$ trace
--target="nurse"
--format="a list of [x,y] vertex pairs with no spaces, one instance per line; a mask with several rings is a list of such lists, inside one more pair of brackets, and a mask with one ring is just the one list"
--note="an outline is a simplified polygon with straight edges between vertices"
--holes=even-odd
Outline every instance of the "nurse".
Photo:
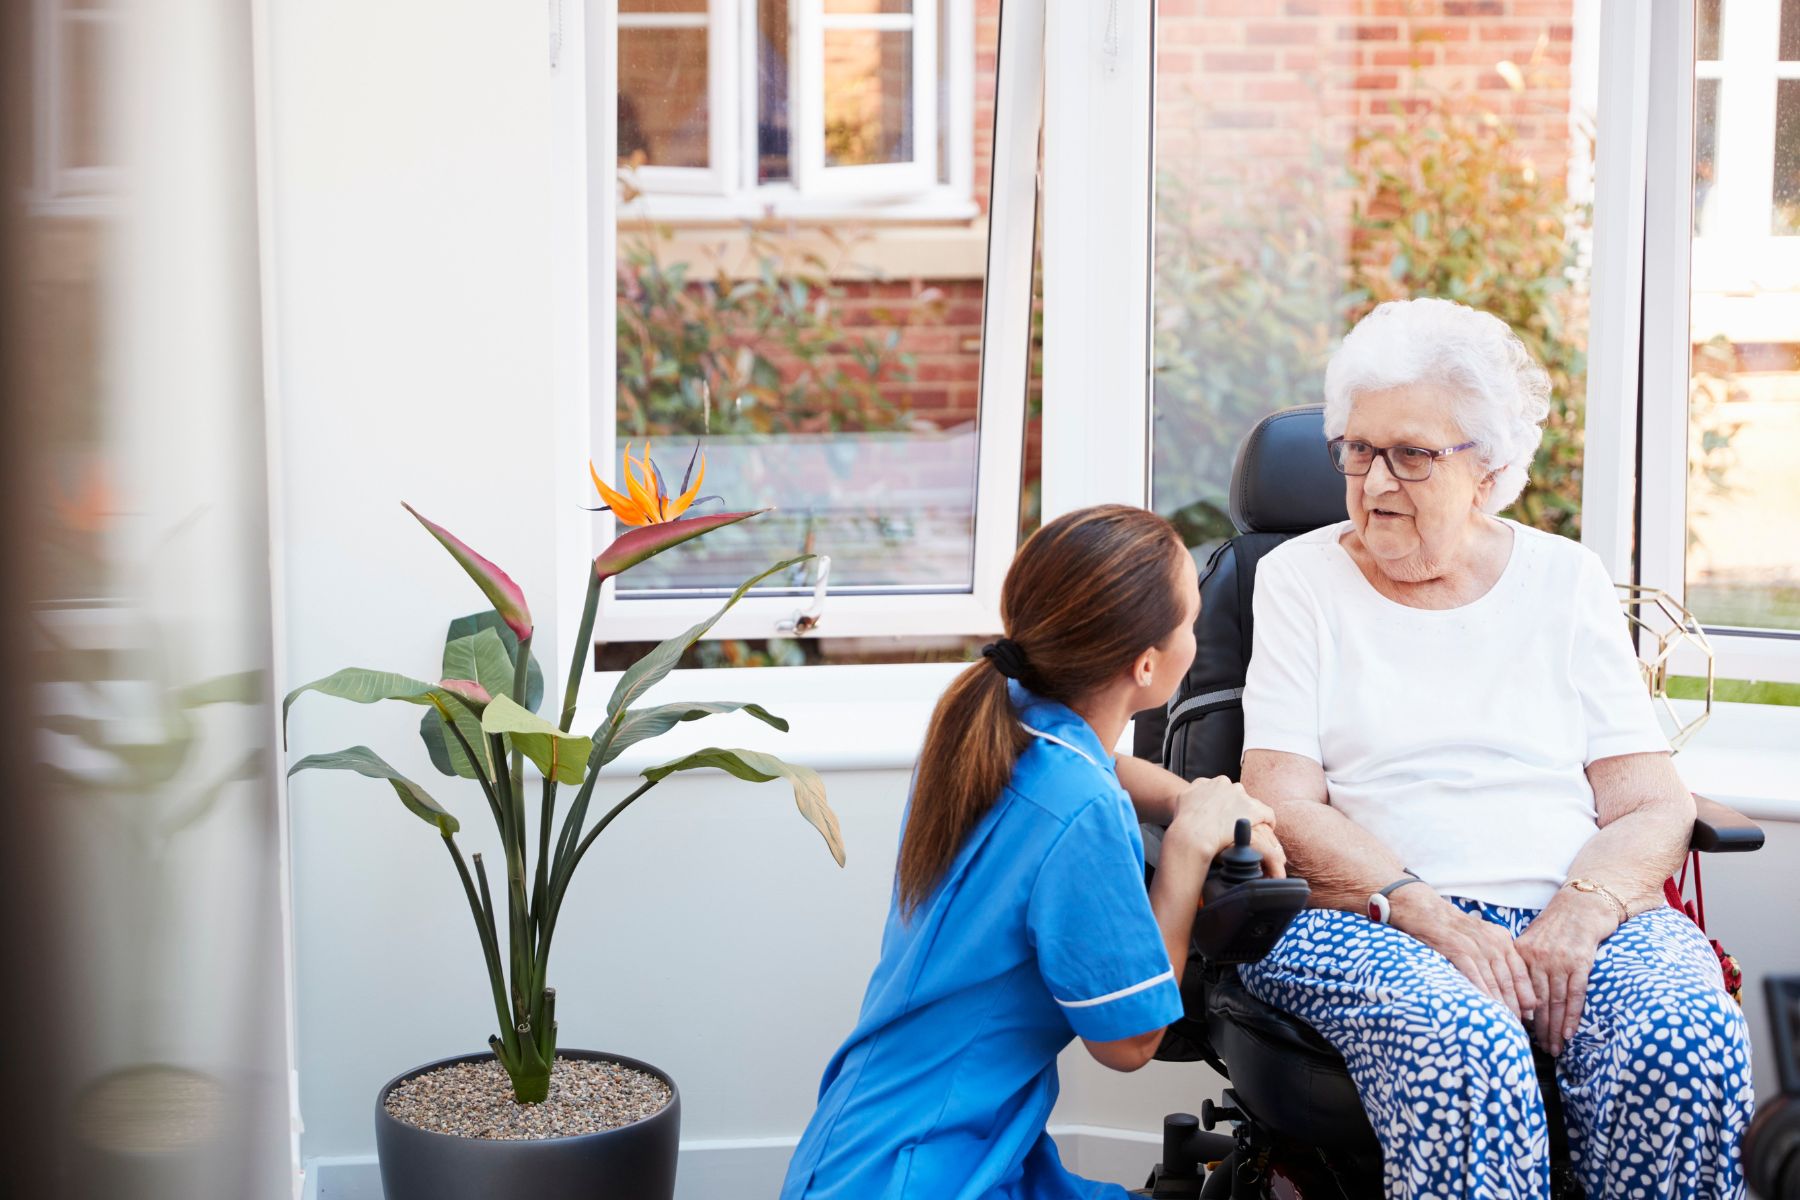
[[[1139,508],[1104,506],[1071,513],[1046,525],[1020,549],[1004,581],[1001,602],[1005,634],[954,681],[936,708],[918,761],[881,952],[855,1028],[826,1068],[817,1109],[797,1148],[781,1194],[784,1200],[1034,1200],[1128,1196],[1124,1188],[1080,1179],[1063,1168],[1045,1126],[1058,1092],[1056,1056],[1076,1036],[1095,1059],[1119,1071],[1137,1070],[1152,1058],[1167,1024],[1183,1013],[1178,984],[1207,867],[1241,817],[1253,820],[1269,872],[1283,870],[1271,811],[1224,778],[1189,784],[1151,764],[1111,754],[1133,712],[1165,704],[1192,661],[1199,595],[1194,562],[1169,523]],[[1144,889],[1140,818],[1169,826],[1151,889]]]

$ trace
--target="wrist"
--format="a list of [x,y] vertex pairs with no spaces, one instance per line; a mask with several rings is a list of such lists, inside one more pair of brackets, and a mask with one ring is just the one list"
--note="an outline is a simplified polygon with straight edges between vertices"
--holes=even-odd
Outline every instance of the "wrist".
[[1551,906],[1561,907],[1580,919],[1582,926],[1593,933],[1596,944],[1625,923],[1631,915],[1625,902],[1609,889],[1599,885],[1583,887],[1577,885],[1588,881],[1572,880],[1563,885],[1551,902]]
[[1390,913],[1388,924],[1405,932],[1410,932],[1431,920],[1446,903],[1429,885],[1419,883],[1396,890],[1388,896]]

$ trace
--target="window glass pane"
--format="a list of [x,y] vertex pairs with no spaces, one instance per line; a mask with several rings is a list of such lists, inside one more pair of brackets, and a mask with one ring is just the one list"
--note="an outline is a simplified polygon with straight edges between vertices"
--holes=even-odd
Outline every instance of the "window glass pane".
[[1499,29],[1482,6],[1430,6],[1433,16],[1403,16],[1409,6],[1325,5],[1248,22],[1206,5],[1163,6],[1159,12],[1155,104],[1157,152],[1152,435],[1153,504],[1198,548],[1231,536],[1227,492],[1235,449],[1257,419],[1275,409],[1321,401],[1325,361],[1348,327],[1380,301],[1433,294],[1458,300],[1504,319],[1551,374],[1555,403],[1530,486],[1508,515],[1565,535],[1579,532],[1582,416],[1586,385],[1588,200],[1591,196],[1594,114],[1588,110],[1598,55],[1577,64],[1568,18],[1518,18]]
[[706,167],[709,163],[708,62],[708,30],[704,26],[675,28],[619,28],[618,152],[622,162],[639,160],[651,166]]
[[823,11],[829,14],[910,14],[913,10],[913,0],[824,0]]
[[1781,60],[1789,61],[1800,60],[1800,0],[1782,0],[1778,55]]
[[[831,593],[959,593],[973,587],[976,453],[985,431],[979,423],[980,346],[986,248],[983,219],[929,229],[848,219],[797,226],[771,222],[689,228],[639,218],[628,210],[618,229],[616,450],[595,457],[610,486],[620,487],[619,454],[628,442],[639,453],[647,442],[671,493],[680,484],[696,442],[703,446],[706,466],[698,511],[772,507],[775,511],[662,554],[620,578],[622,594],[724,592],[776,561],[807,551],[831,557]],[[897,57],[872,31],[834,31],[864,39],[827,45],[838,112],[865,98],[876,114],[864,141],[891,157],[894,136],[880,109],[891,90],[910,98],[910,34]],[[978,161],[986,161],[991,138],[995,22],[989,20],[977,34],[974,130]],[[776,650],[736,642],[744,662],[863,658],[874,650],[805,639]],[[766,132],[786,84],[769,82],[784,54],[767,51],[758,121],[765,153],[775,139]],[[758,33],[785,44],[787,2],[758,4]],[[772,585],[807,592],[813,576],[803,573]],[[897,61],[902,80],[893,86],[885,78]],[[974,199],[985,209],[985,171]],[[831,45],[857,52],[832,57]]]
[[1800,236],[1800,80],[1787,79],[1778,81],[1772,193],[1772,233],[1777,236]]
[[785,181],[792,176],[789,156],[790,38],[790,6],[788,0],[757,0],[756,53],[758,89],[757,175],[759,182]]
[[1696,59],[1701,60],[1718,60],[1720,56],[1720,37],[1722,0],[1696,0]]
[[[1685,576],[1687,605],[1706,626],[1800,630],[1800,474],[1793,467],[1800,454],[1800,349],[1793,332],[1800,327],[1800,262],[1792,242],[1754,237],[1731,238],[1727,228],[1711,244],[1695,248],[1695,288],[1691,303],[1691,361]],[[1775,154],[1774,233],[1800,234],[1800,188],[1795,185],[1800,158],[1800,83],[1780,80]],[[1709,183],[1699,177],[1706,163],[1697,157],[1696,195]]]
[[828,167],[908,162],[913,161],[912,60],[912,32],[845,29],[827,29],[824,33],[825,157]]
[[1694,225],[1695,233],[1704,236],[1717,232],[1712,201],[1717,178],[1717,158],[1718,136],[1717,120],[1721,81],[1716,79],[1702,79],[1695,82],[1695,154]]

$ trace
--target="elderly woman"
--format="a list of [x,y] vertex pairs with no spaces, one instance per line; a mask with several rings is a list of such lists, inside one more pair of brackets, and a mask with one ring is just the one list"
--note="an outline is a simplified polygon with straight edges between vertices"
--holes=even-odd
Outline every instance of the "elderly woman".
[[1387,1196],[1548,1196],[1548,1133],[1531,1044],[1554,1054],[1578,1177],[1588,1198],[1743,1195],[1737,1148],[1753,1106],[1745,1023],[1699,930],[1662,900],[1661,883],[1682,860],[1695,814],[1640,679],[1612,586],[1598,558],[1579,544],[1494,516],[1521,493],[1547,411],[1548,378],[1501,320],[1445,300],[1384,303],[1350,332],[1326,371],[1328,452],[1344,477],[1349,521],[1292,540],[1260,562],[1254,600],[1254,646],[1245,695],[1244,786],[1276,811],[1291,870],[1311,880],[1315,904],[1242,979],[1253,994],[1306,1020],[1343,1054],[1383,1147]]

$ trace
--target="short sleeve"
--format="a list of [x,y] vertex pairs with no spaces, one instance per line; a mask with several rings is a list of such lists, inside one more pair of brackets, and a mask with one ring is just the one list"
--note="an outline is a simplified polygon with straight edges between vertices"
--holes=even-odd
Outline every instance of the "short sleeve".
[[1572,654],[1572,678],[1580,697],[1586,735],[1584,766],[1600,759],[1634,753],[1668,752],[1669,745],[1656,718],[1654,706],[1642,676],[1616,591],[1598,557],[1585,550],[1576,594]]
[[1319,643],[1317,610],[1307,589],[1283,558],[1271,555],[1259,564],[1252,603],[1253,619],[1252,654],[1243,698],[1245,751],[1259,749],[1292,753],[1323,763],[1319,719]]
[[1043,982],[1078,1036],[1091,1041],[1111,1041],[1140,1035],[1168,1025],[1184,1012],[1178,985],[1144,886],[1142,855],[1125,826],[1124,800],[1106,796],[1087,804],[1064,830],[1041,865],[1029,902],[1026,923]]

